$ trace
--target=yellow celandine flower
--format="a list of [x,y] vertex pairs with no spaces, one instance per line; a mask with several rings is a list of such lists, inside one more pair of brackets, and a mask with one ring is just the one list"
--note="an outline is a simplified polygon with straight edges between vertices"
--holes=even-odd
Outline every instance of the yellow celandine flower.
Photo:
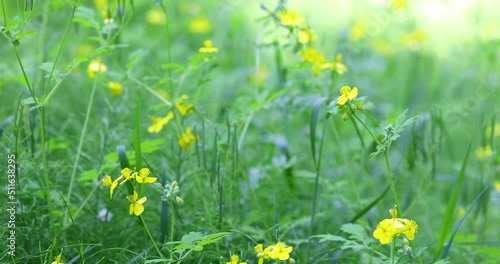
[[109,185],[110,189],[110,199],[112,199],[114,189],[117,187],[118,183],[118,182],[121,177],[113,181],[110,175],[106,175],[104,179],[102,180],[103,186],[108,187]]
[[122,85],[118,82],[108,82],[107,86],[110,90],[111,95],[113,96],[122,95],[123,93],[123,89]]
[[130,203],[129,214],[134,214],[137,216],[141,215],[144,210],[144,206],[143,204],[147,201],[147,197],[143,197],[139,199],[138,200],[138,195],[136,191],[134,191],[132,195],[127,196],[127,198],[131,204]]
[[493,150],[491,146],[487,145],[488,146],[482,146],[477,149],[476,149],[475,153],[476,157],[480,160],[483,160],[488,158],[492,156],[493,154]]
[[258,264],[263,264],[264,259],[266,259],[270,258],[269,253],[272,247],[272,245],[269,246],[264,249],[263,246],[263,244],[259,244],[254,247],[254,249],[258,259]]
[[238,255],[233,255],[231,256],[231,260],[230,262],[226,262],[226,264],[247,264],[247,262],[240,262],[239,263],[240,259]]
[[217,48],[213,47],[213,42],[210,40],[205,40],[204,43],[204,47],[199,48],[199,52],[202,53],[216,53],[220,50]]
[[465,213],[466,212],[464,208],[463,207],[459,207],[458,210],[458,214],[459,216],[463,216]]
[[408,2],[405,0],[394,0],[391,7],[394,9],[399,10],[403,10],[408,8]]
[[500,180],[496,180],[494,184],[494,187],[497,192],[500,192]]
[[144,168],[140,170],[138,174],[135,178],[138,183],[152,183],[156,182],[157,178],[155,177],[149,177],[150,173],[150,171],[148,168]]
[[324,62],[326,58],[313,47],[310,47],[301,51],[301,57],[305,60],[313,64],[320,64]]
[[294,247],[288,246],[282,242],[278,242],[278,243],[272,246],[269,251],[269,257],[273,259],[278,259],[282,261],[287,260],[290,258],[290,253],[292,252],[293,248]]
[[416,233],[418,229],[418,226],[415,221],[403,218],[397,218],[397,209],[396,208],[389,210],[392,218],[382,220],[377,226],[373,233],[374,238],[378,239],[381,244],[386,244],[391,243],[394,237],[399,235],[404,234],[408,240],[413,240]]
[[325,63],[325,57],[320,53],[313,47],[310,47],[300,52],[303,59],[311,63],[312,65],[312,71],[314,76],[317,76],[324,69],[328,67],[328,63]]
[[108,4],[108,0],[94,0],[94,3],[96,7],[98,10],[102,10],[106,8]]
[[174,115],[173,111],[171,111],[164,117],[150,117],[151,120],[153,124],[148,128],[148,132],[151,133],[157,133],[161,131],[164,125],[166,125],[174,116]]
[[342,55],[340,54],[338,54],[334,62],[323,63],[321,66],[322,69],[326,69],[328,68],[334,71],[338,74],[341,75],[348,71],[347,67],[343,64],[342,63]]
[[118,179],[126,178],[119,184],[121,185],[130,180],[135,178],[137,174],[137,172],[133,172],[130,168],[125,168],[121,170],[121,175]]
[[337,104],[340,105],[344,105],[348,100],[352,100],[358,96],[358,90],[355,86],[351,91],[351,87],[349,86],[342,86],[340,90],[340,95],[337,99]]
[[349,34],[350,39],[355,42],[359,41],[366,37],[367,22],[363,20],[364,21],[356,21],[350,29]]
[[192,19],[191,20],[189,23],[189,31],[192,33],[197,34],[201,34],[208,33],[212,30],[212,26],[211,22],[205,17],[201,16],[200,17],[196,17]]
[[192,144],[194,143],[196,139],[194,135],[191,132],[191,128],[187,126],[185,132],[179,135],[178,138],[178,143],[181,148],[186,151],[186,150],[190,149]]
[[301,27],[298,33],[298,41],[303,44],[304,44],[315,41],[317,38],[317,36],[311,28],[307,27]]
[[184,100],[188,99],[188,96],[184,94],[183,94],[180,99],[177,100],[175,106],[176,104],[176,107],[182,116],[184,116],[189,113],[193,110],[193,104],[189,103],[184,103]]
[[62,254],[61,254],[57,256],[56,256],[55,260],[50,264],[64,264],[64,262],[62,260]]
[[305,20],[305,18],[297,12],[295,11],[281,11],[280,13],[279,11],[278,18],[279,18],[282,25],[287,26],[295,26],[300,24],[304,22]]
[[89,64],[87,70],[88,75],[90,78],[94,78],[98,73],[105,73],[107,70],[107,66],[99,60],[92,60]]
[[401,38],[401,42],[411,50],[415,51],[420,49],[425,39],[427,39],[427,34],[422,30],[419,29],[405,35]]
[[151,24],[154,25],[166,25],[167,21],[167,17],[163,11],[159,9],[150,9],[146,14],[146,21]]

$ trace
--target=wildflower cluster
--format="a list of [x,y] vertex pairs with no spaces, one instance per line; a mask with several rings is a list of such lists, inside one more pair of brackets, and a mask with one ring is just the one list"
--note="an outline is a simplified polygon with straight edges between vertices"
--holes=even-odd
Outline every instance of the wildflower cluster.
[[180,196],[178,196],[180,189],[178,184],[177,181],[173,181],[170,185],[166,184],[163,188],[162,200],[171,202],[176,201],[177,203],[182,205],[184,201],[183,200]]
[[106,175],[102,182],[103,185],[110,188],[110,199],[112,199],[114,190],[117,186],[120,186],[127,182],[131,184],[133,190],[132,194],[128,195],[127,198],[130,202],[129,213],[137,216],[141,215],[144,210],[144,206],[143,204],[147,201],[147,197],[139,198],[139,195],[136,191],[136,185],[139,184],[152,183],[156,182],[157,178],[155,177],[150,177],[150,170],[147,168],[143,168],[138,172],[133,170],[129,168],[125,168],[121,170],[121,176],[113,180],[110,175]]
[[300,54],[302,58],[306,62],[311,66],[313,75],[318,76],[321,71],[328,69],[333,71],[340,75],[344,74],[348,69],[342,62],[342,55],[339,53],[333,61],[328,61],[323,54],[322,54],[313,46],[312,42],[317,41],[317,36],[311,27],[301,25],[305,22],[305,18],[296,11],[289,11],[285,10],[278,13],[278,17],[282,25],[289,28],[291,32],[297,32],[296,37],[297,41],[301,48]]
[[265,249],[263,246],[263,244],[259,244],[253,248],[257,256],[258,260],[258,264],[262,264],[264,261],[264,259],[270,259],[283,261],[288,260],[292,263],[294,263],[295,262],[293,258],[290,258],[290,253],[292,252],[293,248],[292,246],[289,246],[282,242],[275,243],[277,244],[267,246]]
[[408,240],[413,240],[418,229],[418,226],[415,221],[404,218],[397,218],[397,210],[398,209],[394,208],[389,210],[392,218],[382,220],[377,226],[373,233],[374,238],[378,239],[381,244],[387,244],[393,241],[394,237],[404,234]]

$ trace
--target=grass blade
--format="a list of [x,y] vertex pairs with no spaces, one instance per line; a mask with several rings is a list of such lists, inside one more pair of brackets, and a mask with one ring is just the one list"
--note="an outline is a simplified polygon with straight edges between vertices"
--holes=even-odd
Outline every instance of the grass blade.
[[135,124],[134,143],[135,153],[136,163],[135,165],[137,170],[140,170],[142,167],[142,159],[140,135],[140,99],[138,95],[137,95],[136,99]]
[[441,229],[438,243],[436,253],[435,251],[434,261],[438,259],[442,252],[443,251],[444,243],[448,235],[451,228],[454,212],[455,212],[459,194],[462,188],[462,185],[465,179],[465,172],[467,165],[471,147],[472,143],[472,138],[471,138],[468,146],[466,154],[462,163],[461,169],[458,175],[456,182],[452,191],[444,217],[441,225]]
[[446,258],[450,248],[451,248],[452,243],[455,236],[457,234],[460,227],[463,222],[467,216],[468,216],[472,209],[479,200],[479,199],[488,188],[489,187],[485,187],[481,192],[475,199],[463,216],[460,220],[456,227],[447,243],[442,256],[442,260]]

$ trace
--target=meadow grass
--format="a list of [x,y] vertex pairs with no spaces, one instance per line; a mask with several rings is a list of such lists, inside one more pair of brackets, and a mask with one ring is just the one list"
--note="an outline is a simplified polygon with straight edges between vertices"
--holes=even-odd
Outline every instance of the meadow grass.
[[486,1],[443,3],[403,1],[361,1],[338,3],[287,1],[197,1],[53,0],[49,1],[2,1],[0,5],[0,122],[0,156],[6,175],[1,194],[2,233],[1,263],[385,263],[498,263],[500,259],[500,185],[498,144],[500,124],[497,120],[500,79],[498,19],[492,10],[499,6]]

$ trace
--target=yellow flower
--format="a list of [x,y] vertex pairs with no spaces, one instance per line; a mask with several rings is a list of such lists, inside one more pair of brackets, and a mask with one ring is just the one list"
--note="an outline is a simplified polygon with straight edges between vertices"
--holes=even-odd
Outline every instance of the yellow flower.
[[202,34],[210,32],[212,30],[212,26],[211,22],[205,17],[201,16],[200,17],[196,17],[192,19],[191,20],[189,23],[189,31],[192,33],[198,34]]
[[304,28],[300,28],[300,30],[298,34],[298,41],[303,44],[315,41],[317,38],[317,36],[311,28],[307,27],[302,27]]
[[478,148],[475,152],[476,157],[480,160],[483,160],[488,158],[492,156],[493,155],[493,151],[491,147],[492,146],[486,145],[488,146],[482,146]]
[[171,111],[164,117],[150,117],[151,120],[153,124],[148,128],[148,132],[151,133],[157,133],[161,131],[164,125],[165,125],[174,117],[174,113]]
[[406,236],[408,240],[414,240],[415,233],[417,232],[418,228],[418,226],[415,221],[407,219],[402,218],[398,218],[398,221],[402,222],[404,225],[404,227],[402,229],[402,233]]
[[108,0],[94,0],[94,3],[96,7],[98,10],[102,10],[106,8],[108,4]]
[[99,60],[92,60],[89,64],[87,70],[88,75],[90,78],[94,78],[98,73],[104,73],[108,70],[107,69],[106,65]]
[[304,22],[305,20],[305,18],[297,12],[295,11],[281,11],[278,15],[279,18],[282,25],[287,26],[295,26],[300,24]]
[[199,48],[199,52],[202,53],[217,53],[219,49],[214,47],[213,46],[213,42],[210,40],[205,40],[204,43],[204,47]]
[[351,88],[348,86],[343,86],[340,90],[340,95],[337,99],[337,104],[339,105],[343,105],[349,100],[351,100],[358,96],[358,90],[355,86],[351,91]]
[[500,180],[496,180],[494,184],[494,187],[497,192],[500,192]]
[[149,177],[150,171],[148,168],[144,168],[140,170],[138,174],[135,178],[138,183],[153,183],[158,179],[155,177]]
[[150,9],[146,14],[146,21],[151,24],[154,25],[166,25],[167,21],[167,18],[165,14],[162,10],[156,9]]
[[141,215],[144,210],[144,206],[143,204],[147,201],[147,197],[143,197],[139,199],[138,200],[138,195],[136,191],[134,191],[132,195],[127,196],[127,198],[131,204],[130,203],[129,214],[134,214],[137,216]]
[[458,214],[459,216],[463,216],[465,213],[466,212],[464,208],[463,207],[459,207],[458,210]]
[[247,262],[239,262],[240,260],[239,256],[235,255],[233,255],[231,256],[231,260],[230,262],[226,262],[226,264],[247,264]]
[[263,248],[263,244],[259,244],[254,247],[254,249],[258,259],[258,264],[262,264],[264,260],[270,258],[269,253],[273,246],[272,245],[267,247],[264,250]]
[[185,132],[179,135],[178,138],[178,143],[181,148],[186,151],[187,150],[191,148],[191,146],[195,141],[196,140],[194,136],[191,132],[191,128],[187,126]]
[[314,48],[312,47],[310,47],[302,51],[301,52],[301,57],[305,60],[313,64],[320,64],[324,62],[325,61],[325,57]]
[[121,178],[121,177],[117,179],[114,181],[112,181],[112,179],[110,175],[106,175],[104,179],[102,181],[103,186],[108,187],[109,185],[110,189],[110,199],[112,199],[114,189],[117,187],[118,183],[118,182]]
[[333,67],[332,69],[340,75],[341,75],[348,71],[347,67],[343,64],[342,63],[342,55],[340,54],[339,53],[336,57],[334,64],[333,62]]
[[137,174],[136,172],[134,173],[131,169],[127,168],[125,168],[121,170],[121,175],[119,179],[124,178],[125,178],[121,183],[120,181],[120,185],[124,184],[125,182],[135,178]]
[[176,104],[176,107],[182,116],[184,116],[189,113],[193,110],[193,105],[190,103],[184,103],[184,100],[188,99],[188,96],[184,94],[183,94],[180,99],[177,100],[175,106]]
[[408,7],[408,2],[405,0],[394,0],[391,7],[394,9],[399,10],[407,9]]
[[334,62],[329,62],[321,64],[321,69],[326,69],[328,68],[334,71],[338,74],[340,75],[344,74],[348,70],[346,66],[343,64],[342,63],[342,55],[340,54],[338,54]]
[[389,210],[392,218],[382,220],[377,226],[373,233],[374,238],[378,239],[381,244],[387,244],[391,242],[396,235],[404,234],[408,240],[413,240],[416,233],[418,229],[418,226],[415,221],[403,218],[397,218],[397,212],[396,208]]
[[284,261],[284,260],[288,260],[290,257],[289,253],[290,254],[292,252],[293,248],[294,247],[288,246],[282,242],[278,242],[276,245],[272,246],[270,250],[269,251],[269,256],[274,259],[278,259]]
[[56,256],[55,260],[50,264],[64,264],[64,262],[62,260],[62,252],[60,255]]
[[112,96],[121,95],[123,94],[123,89],[122,85],[118,82],[108,82],[107,86],[110,90],[110,92]]
[[378,239],[379,240],[381,244],[387,244],[391,242],[392,241],[397,229],[394,224],[394,220],[392,219],[385,219],[380,222],[379,223],[373,233],[374,238]]
[[420,49],[422,45],[422,44],[427,37],[427,34],[422,30],[417,30],[405,35],[401,38],[401,42],[411,50],[415,51]]
[[350,39],[355,42],[362,40],[366,36],[367,22],[363,20],[364,21],[356,21],[350,29],[349,34]]

